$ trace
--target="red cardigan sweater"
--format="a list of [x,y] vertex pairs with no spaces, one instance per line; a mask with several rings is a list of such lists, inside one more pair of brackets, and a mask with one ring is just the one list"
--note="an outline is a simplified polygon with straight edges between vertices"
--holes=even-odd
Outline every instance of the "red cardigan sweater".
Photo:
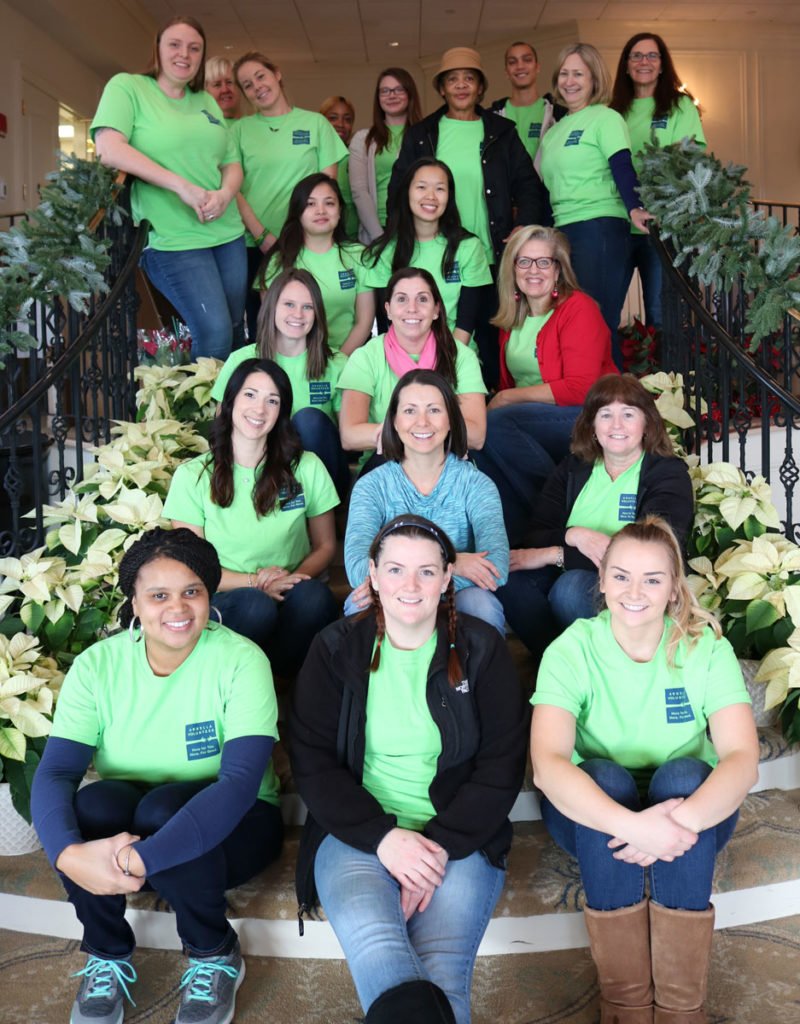
[[[553,314],[540,331],[537,341],[538,359],[543,382],[550,385],[557,405],[582,405],[589,389],[598,378],[606,374],[619,372],[612,359],[610,332],[595,301],[585,293],[576,291],[565,301],[557,306]],[[501,330],[499,335],[500,353],[500,390],[516,387],[506,362],[506,346],[511,332]]]

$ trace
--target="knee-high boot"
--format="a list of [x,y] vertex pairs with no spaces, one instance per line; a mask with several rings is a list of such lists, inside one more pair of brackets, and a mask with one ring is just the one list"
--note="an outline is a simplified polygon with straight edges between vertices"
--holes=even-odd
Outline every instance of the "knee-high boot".
[[655,999],[654,1024],[706,1024],[707,1019],[704,1008],[715,913],[713,905],[704,911],[693,911],[670,909],[651,901],[650,914],[652,971]]
[[647,899],[635,905],[609,911],[599,911],[586,907],[584,911],[585,925],[589,935],[591,952],[597,968],[601,999],[601,1024],[653,1024],[653,986],[651,977],[650,928]]

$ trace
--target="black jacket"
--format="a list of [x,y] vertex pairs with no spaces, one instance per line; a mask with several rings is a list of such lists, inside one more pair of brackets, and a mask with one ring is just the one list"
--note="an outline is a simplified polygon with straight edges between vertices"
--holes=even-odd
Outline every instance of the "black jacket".
[[[556,545],[564,547],[564,569],[597,569],[576,547],[565,545],[564,538],[568,519],[578,495],[589,479],[593,466],[574,455],[568,455],[558,466],[548,479],[539,498],[533,520],[523,542],[523,547],[545,547]],[[662,516],[672,527],[684,552],[694,513],[693,491],[687,465],[682,459],[645,453],[641,467],[635,514],[637,519],[649,513]]]
[[[513,122],[489,110],[477,107],[484,124],[484,145],[482,157],[485,200],[489,217],[489,225],[496,261],[500,262],[505,240],[515,226],[532,224],[551,225],[552,219],[547,191],[535,171],[530,158],[520,140]],[[405,172],[420,157],[435,157],[438,143],[439,123],[447,110],[446,105],[414,125],[406,128],[400,152],[394,166],[389,186],[388,201],[392,202]]]
[[[527,707],[506,644],[493,627],[468,615],[459,615],[455,646],[466,676],[465,682],[453,689],[447,680],[448,639],[443,619],[428,677],[427,700],[431,715],[441,734],[441,752],[429,794],[436,813],[423,832],[446,849],[451,859],[461,859],[481,849],[493,864],[503,865],[513,837],[508,816],[522,783],[527,745]],[[301,916],[317,904],[313,875],[314,858],[320,843],[328,833],[361,851],[372,853],[397,822],[361,784],[365,751],[366,703],[376,626],[374,616],[352,617],[336,622],[315,637],[296,683],[293,701],[291,750],[293,777],[308,812],[297,861],[297,892]]]

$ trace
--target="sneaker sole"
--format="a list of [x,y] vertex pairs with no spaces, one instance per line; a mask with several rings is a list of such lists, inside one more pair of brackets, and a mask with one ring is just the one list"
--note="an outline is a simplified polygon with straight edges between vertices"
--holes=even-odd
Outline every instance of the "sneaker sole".
[[[85,1017],[81,1014],[79,1018],[74,1017],[74,1008],[70,1017],[70,1024],[97,1024],[97,1018],[94,1019]],[[122,1024],[124,1015],[124,1006],[121,1005],[119,1015],[111,1019],[102,1020],[102,1024]]]

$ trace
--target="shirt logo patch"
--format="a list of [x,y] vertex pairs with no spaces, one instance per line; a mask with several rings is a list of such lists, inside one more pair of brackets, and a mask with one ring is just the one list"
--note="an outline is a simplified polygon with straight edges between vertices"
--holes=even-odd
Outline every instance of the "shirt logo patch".
[[446,274],[444,279],[446,283],[460,283],[461,281],[460,269],[458,260],[454,260],[452,269]]
[[355,271],[351,269],[339,271],[338,274],[339,282],[341,290],[349,290],[356,287],[356,278]]
[[216,733],[216,724],[213,720],[203,722],[193,723],[185,725],[185,735],[187,758],[190,761],[213,757],[220,754],[220,745]]
[[206,109],[202,109],[201,113],[202,112],[207,118],[210,123],[219,126],[223,123],[208,111]]
[[527,136],[530,139],[540,138],[542,125],[540,122],[532,122],[529,124]]
[[665,688],[666,724],[681,724],[695,721],[695,716],[684,687]]
[[577,129],[570,132],[564,144],[565,147],[570,146],[575,146],[579,145],[582,136],[585,130],[579,130]]
[[286,488],[282,488],[279,494],[279,503],[281,511],[290,511],[305,508],[305,499],[303,490],[288,501],[288,492]]
[[667,129],[668,125],[668,116],[662,116],[657,118],[653,118],[651,121],[651,129]]
[[292,134],[292,145],[311,145],[311,135],[310,131],[304,130],[294,130]]
[[323,405],[331,400],[331,384],[327,381],[313,381],[309,383],[309,394],[311,405]]
[[633,522],[636,518],[636,494],[632,494],[622,493],[619,498],[618,521],[623,522]]

